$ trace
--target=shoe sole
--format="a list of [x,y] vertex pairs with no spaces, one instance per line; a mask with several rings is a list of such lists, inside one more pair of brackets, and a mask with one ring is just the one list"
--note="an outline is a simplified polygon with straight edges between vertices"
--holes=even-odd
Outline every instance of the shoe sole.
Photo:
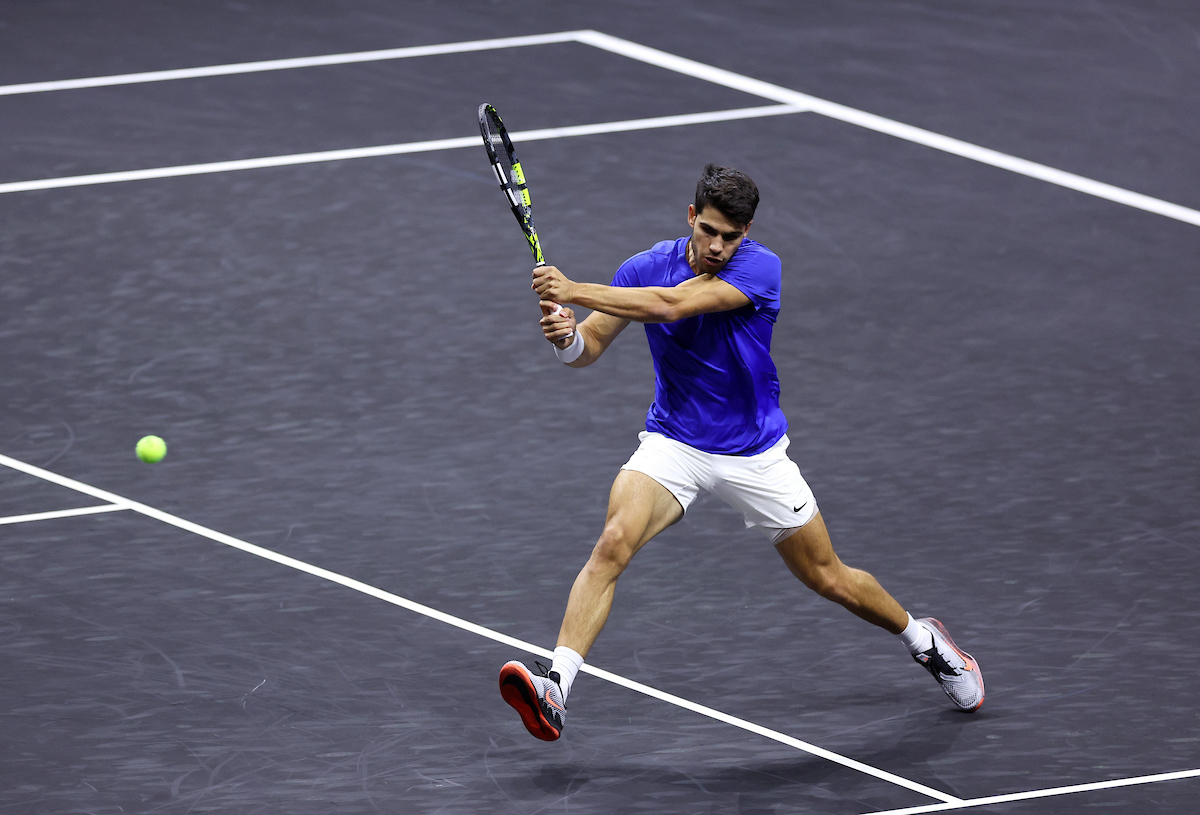
[[958,647],[943,624],[935,618],[928,617],[923,620],[935,627],[959,656],[963,658],[970,670],[978,678],[980,685],[980,697],[976,705],[970,708],[959,708],[965,712],[975,712],[982,705],[985,698],[985,691],[983,679],[977,663],[971,655]]
[[531,676],[525,666],[518,662],[508,662],[502,668],[499,678],[500,691],[504,700],[518,712],[525,727],[536,738],[546,741],[556,741],[562,734],[542,714],[536,690]]

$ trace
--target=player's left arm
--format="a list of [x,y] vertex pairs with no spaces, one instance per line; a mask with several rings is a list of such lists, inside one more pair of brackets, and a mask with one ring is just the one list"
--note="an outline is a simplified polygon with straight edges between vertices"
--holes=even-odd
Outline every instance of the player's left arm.
[[534,270],[533,287],[543,299],[561,303],[571,303],[620,318],[645,323],[668,323],[702,314],[734,310],[751,304],[750,298],[735,286],[714,275],[699,275],[674,287],[617,287],[598,284],[572,282],[554,266],[542,266]]

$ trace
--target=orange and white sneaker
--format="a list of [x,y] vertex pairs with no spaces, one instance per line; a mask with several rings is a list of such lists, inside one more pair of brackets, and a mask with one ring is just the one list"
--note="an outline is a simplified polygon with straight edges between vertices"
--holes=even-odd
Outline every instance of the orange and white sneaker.
[[505,701],[519,713],[526,728],[534,737],[547,741],[558,740],[564,724],[566,709],[559,683],[560,678],[556,672],[550,671],[539,662],[535,662],[539,675],[532,674],[520,661],[509,661],[502,667],[499,677],[500,692]]
[[932,633],[933,644],[930,649],[914,654],[913,658],[931,673],[951,700],[964,712],[975,712],[984,702],[984,684],[977,662],[967,653],[958,648],[943,625],[935,618],[928,617],[915,620]]

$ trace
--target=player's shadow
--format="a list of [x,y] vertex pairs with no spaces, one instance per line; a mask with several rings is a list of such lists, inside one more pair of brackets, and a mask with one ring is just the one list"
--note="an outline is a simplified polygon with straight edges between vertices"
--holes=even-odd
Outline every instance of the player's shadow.
[[[680,807],[721,805],[721,810],[747,814],[776,812],[781,804],[796,806],[807,802],[816,808],[829,810],[832,801],[854,801],[884,808],[931,803],[927,797],[822,758],[797,753],[797,758],[719,767],[692,766],[685,756],[673,751],[668,755],[641,753],[636,761],[615,763],[569,762],[544,765],[514,788],[531,784],[538,791],[510,789],[516,798],[541,797],[568,798],[583,811],[626,811],[635,801],[660,811],[677,811]],[[950,784],[930,772],[928,763],[951,750],[966,721],[961,713],[947,711],[951,715],[914,729],[874,754],[853,756],[861,762],[954,795]]]

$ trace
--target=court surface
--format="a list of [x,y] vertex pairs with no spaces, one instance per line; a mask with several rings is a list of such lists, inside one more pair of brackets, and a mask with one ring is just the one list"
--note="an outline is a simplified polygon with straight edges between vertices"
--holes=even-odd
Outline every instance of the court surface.
[[[801,813],[1191,813],[1200,808],[1200,708],[1195,699],[1200,618],[1200,335],[1200,11],[1186,2],[560,3],[55,2],[0,4],[0,734],[0,811],[15,813]],[[634,447],[654,385],[645,339],[632,325],[595,367],[571,371],[556,361],[538,330],[526,249],[478,144],[475,109],[491,101],[516,133],[547,258],[577,279],[605,282],[628,255],[686,232],[686,207],[704,162],[730,163],[754,176],[764,195],[751,234],[784,259],[784,300],[773,346],[795,458],[815,492],[842,559],[871,571],[915,616],[937,615],[982,665],[989,695],[977,715],[960,714],[896,641],[803,589],[735,512],[710,498],[641,552],[620,582],[612,616],[573,689],[565,736],[553,745],[532,740],[496,691],[499,665],[552,649],[569,586],[601,528],[609,484]],[[134,459],[134,442],[148,432],[166,437],[170,455],[154,467]]]

